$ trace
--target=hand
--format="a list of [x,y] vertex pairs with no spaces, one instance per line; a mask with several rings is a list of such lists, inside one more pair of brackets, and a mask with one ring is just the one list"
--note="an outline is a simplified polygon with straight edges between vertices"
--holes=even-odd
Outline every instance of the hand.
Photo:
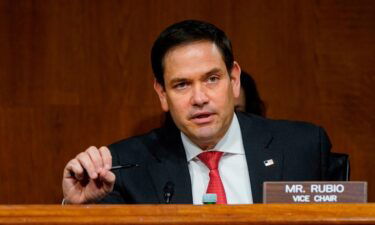
[[99,200],[112,191],[115,181],[115,175],[110,170],[112,166],[112,159],[110,151],[107,147],[102,147],[98,149],[94,146],[90,147],[84,152],[79,153],[76,157],[68,162],[64,169],[63,176],[62,185],[65,202],[72,204],[77,204],[90,203]]

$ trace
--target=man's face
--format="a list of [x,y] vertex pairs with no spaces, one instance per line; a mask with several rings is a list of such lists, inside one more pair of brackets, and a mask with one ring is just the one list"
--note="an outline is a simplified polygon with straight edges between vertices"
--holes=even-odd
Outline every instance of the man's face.
[[222,56],[216,45],[208,41],[201,41],[175,47],[166,54],[164,60],[164,72],[165,88],[155,81],[155,89],[159,96],[163,110],[170,112],[173,119],[178,128],[196,144],[203,149],[208,149],[213,148],[224,135],[229,127],[234,114],[234,97],[239,96],[240,86],[240,80],[239,82],[240,70],[239,66],[235,61],[230,77],[227,70]]

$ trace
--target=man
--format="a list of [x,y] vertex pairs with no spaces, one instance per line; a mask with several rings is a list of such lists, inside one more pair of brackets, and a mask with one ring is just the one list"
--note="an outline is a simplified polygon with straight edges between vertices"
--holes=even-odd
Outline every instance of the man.
[[[207,192],[217,193],[219,203],[236,204],[256,203],[261,202],[263,181],[292,180],[324,180],[326,176],[327,160],[330,148],[330,143],[323,129],[307,123],[269,120],[248,114],[234,113],[234,98],[239,96],[241,67],[234,61],[230,42],[223,31],[208,23],[190,20],[174,24],[162,32],[154,44],[151,55],[152,65],[155,76],[154,88],[159,97],[162,109],[171,114],[174,123],[152,131],[142,136],[135,137],[101,148],[91,147],[79,154],[65,166],[62,183],[65,202],[75,204],[96,202],[111,203],[187,203],[201,204],[203,195]],[[140,166],[111,172],[111,165],[121,165],[127,163],[136,164]],[[210,164],[214,159],[216,167]]]

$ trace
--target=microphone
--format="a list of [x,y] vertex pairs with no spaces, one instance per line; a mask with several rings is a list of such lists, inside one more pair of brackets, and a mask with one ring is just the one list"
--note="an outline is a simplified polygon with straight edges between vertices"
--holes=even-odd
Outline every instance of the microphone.
[[166,204],[170,204],[174,193],[174,183],[170,181],[169,181],[165,184],[164,189],[164,199]]

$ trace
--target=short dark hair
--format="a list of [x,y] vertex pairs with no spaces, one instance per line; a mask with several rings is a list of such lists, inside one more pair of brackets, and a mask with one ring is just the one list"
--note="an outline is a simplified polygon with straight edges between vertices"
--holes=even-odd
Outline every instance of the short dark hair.
[[212,24],[206,22],[194,20],[187,20],[174,24],[166,28],[159,36],[154,43],[151,52],[151,60],[153,72],[157,82],[164,86],[164,58],[167,52],[173,48],[180,45],[187,44],[198,41],[202,41],[205,40],[213,42],[217,46],[221,53],[227,69],[229,74],[232,68],[234,60],[231,43],[224,32]]
[[247,72],[243,70],[241,72],[241,79],[240,77],[241,83],[241,88],[243,88],[245,97],[245,112],[246,112],[258,115],[264,117],[266,117],[266,108],[265,104],[262,99],[261,99],[255,82],[251,75]]

